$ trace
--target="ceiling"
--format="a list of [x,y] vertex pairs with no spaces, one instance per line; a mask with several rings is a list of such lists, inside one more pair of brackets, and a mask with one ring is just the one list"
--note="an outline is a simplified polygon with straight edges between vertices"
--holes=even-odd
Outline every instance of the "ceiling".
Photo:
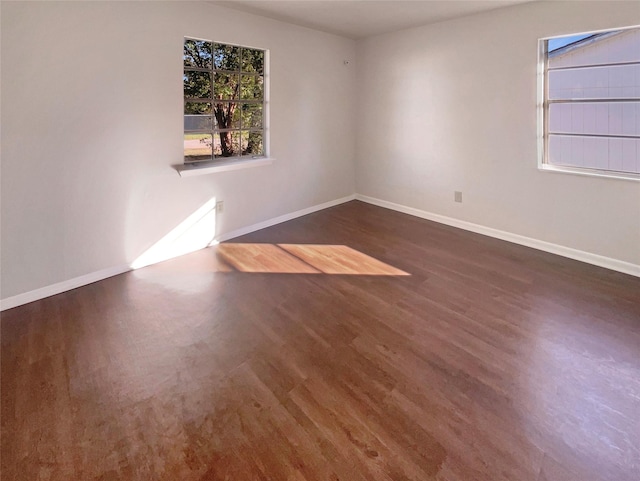
[[394,1],[386,0],[236,0],[214,1],[212,3],[239,10],[355,39],[376,35],[427,24],[525,2],[532,0],[401,0]]

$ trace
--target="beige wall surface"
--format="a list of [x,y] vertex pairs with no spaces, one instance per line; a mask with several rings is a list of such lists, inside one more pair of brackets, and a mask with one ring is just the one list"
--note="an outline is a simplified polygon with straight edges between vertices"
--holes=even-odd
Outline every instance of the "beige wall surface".
[[[127,265],[214,196],[224,202],[224,213],[217,218],[217,235],[354,193],[354,108],[355,96],[354,41],[200,2],[2,2],[1,23],[2,98],[1,297],[5,298],[115,266]],[[271,154],[277,159],[272,165],[182,179],[171,166],[182,162],[183,137],[182,46],[184,36],[270,49]]]
[[[359,194],[634,264],[640,264],[640,182],[539,171],[537,164],[537,61],[539,38],[640,24],[640,9],[637,2],[535,2],[358,41],[359,82],[356,187]],[[454,191],[463,191],[463,203],[454,203]]]

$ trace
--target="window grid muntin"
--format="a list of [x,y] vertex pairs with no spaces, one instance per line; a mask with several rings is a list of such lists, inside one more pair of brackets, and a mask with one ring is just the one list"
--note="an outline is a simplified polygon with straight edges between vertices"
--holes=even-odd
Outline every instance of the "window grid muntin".
[[[185,65],[183,56],[183,72],[203,72],[210,73],[211,84],[210,97],[184,97],[183,108],[183,118],[187,116],[196,117],[211,117],[212,129],[200,130],[184,129],[184,135],[193,134],[212,134],[212,154],[211,159],[204,160],[200,159],[190,160],[184,159],[184,163],[194,163],[206,161],[213,161],[249,158],[266,157],[266,70],[265,65],[267,56],[265,50],[185,37],[184,42],[191,41],[205,42],[212,46],[211,68],[195,67]],[[242,117],[240,115],[240,128],[216,128],[217,123],[215,117],[215,104],[224,104],[233,102],[239,106],[243,104],[262,106],[260,122],[262,127],[244,127]],[[215,143],[215,135],[228,132],[235,133],[240,136],[244,133],[260,133],[262,141],[262,150],[260,154],[242,154],[224,157],[215,155],[213,147]],[[237,76],[237,98],[219,99],[215,97],[215,73],[223,73]],[[224,68],[216,68],[215,53],[215,45],[238,48],[239,50],[238,70],[232,70]],[[261,98],[242,98],[242,75],[261,78]],[[243,54],[245,50],[262,52],[261,67],[256,71],[243,70]],[[212,103],[211,113],[206,114],[186,114],[186,103]]]

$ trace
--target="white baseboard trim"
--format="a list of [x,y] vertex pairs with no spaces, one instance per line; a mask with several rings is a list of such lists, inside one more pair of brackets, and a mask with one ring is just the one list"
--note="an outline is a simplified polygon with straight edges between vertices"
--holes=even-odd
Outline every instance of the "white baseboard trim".
[[222,234],[216,238],[216,242],[222,242],[244,235],[278,224],[322,210],[344,203],[357,199],[355,194],[354,194],[342,198],[316,205],[287,214],[282,215],[271,219],[242,228]]
[[[0,300],[0,311],[2,311],[45,298],[89,284],[132,270],[128,265],[105,269],[47,286]],[[313,206],[274,218],[218,236],[215,241],[221,242],[290,220],[321,210],[341,204],[355,199],[355,194]]]
[[640,265],[635,264],[575,249],[552,243],[500,230],[445,216],[363,195],[356,193],[355,199],[364,202],[440,223],[525,246],[576,260],[634,276],[640,277]]
[[[216,242],[222,242],[262,229],[353,200],[357,200],[429,220],[547,252],[638,277],[640,277],[640,265],[635,264],[527,237],[449,217],[359,194],[355,194],[280,216],[220,235],[216,238]],[[96,282],[132,270],[129,265],[109,268],[84,275],[0,300],[0,311],[6,310]]]
[[99,281],[117,275],[130,271],[132,267],[126,266],[119,266],[105,269],[74,278],[30,291],[0,300],[0,311],[2,311],[45,298]]

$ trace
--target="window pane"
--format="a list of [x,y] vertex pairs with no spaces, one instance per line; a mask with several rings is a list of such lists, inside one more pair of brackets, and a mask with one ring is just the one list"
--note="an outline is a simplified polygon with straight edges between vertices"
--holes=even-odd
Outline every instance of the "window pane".
[[242,104],[241,108],[242,122],[242,128],[261,128],[263,124],[263,109],[262,104]]
[[609,139],[609,150],[610,154],[609,163],[610,170],[615,170],[620,172],[635,173],[640,174],[640,139],[626,139],[616,138],[614,139]]
[[640,51],[637,47],[640,43],[640,29],[634,28],[622,30],[602,32],[565,38],[562,42],[558,43],[561,39],[549,39],[549,50],[548,59],[550,68],[608,64],[640,61]]
[[232,100],[238,98],[238,88],[239,90],[238,76],[234,74],[219,73],[215,73],[214,98],[222,100]]
[[196,40],[186,39],[184,43],[183,56],[184,66],[188,67],[207,68],[212,68],[212,44],[208,42]]
[[263,136],[262,132],[251,132],[243,131],[241,135],[242,143],[242,155],[251,156],[259,156],[264,155]]
[[203,133],[191,134],[188,133],[184,135],[184,158],[185,162],[190,162],[211,160],[212,152],[212,135]]
[[240,137],[238,131],[233,131],[231,132],[220,132],[215,134],[214,137],[213,153],[215,158],[235,157],[240,155],[239,143]]
[[549,133],[567,133],[576,134],[611,135],[640,136],[640,102],[573,102],[569,103],[554,103],[549,106]]
[[636,65],[615,65],[562,70],[551,70],[548,75],[550,99],[586,99],[609,98],[640,98],[640,64]]
[[184,114],[187,115],[192,114],[196,115],[211,114],[211,108],[212,104],[209,102],[186,102],[185,105]]
[[184,117],[184,131],[205,130],[212,130],[212,116],[186,115]]
[[246,72],[251,72],[262,73],[264,64],[264,51],[260,50],[248,49],[244,48],[242,51],[242,70]]
[[553,165],[604,170],[627,173],[640,173],[640,157],[638,153],[640,148],[640,139],[636,139],[596,137],[578,137],[558,135],[549,135],[549,163]]
[[214,44],[214,66],[216,69],[233,70],[240,70],[240,47],[221,44]]
[[211,78],[209,73],[196,71],[187,71],[183,73],[184,96],[188,98],[211,98]]
[[216,103],[214,106],[214,112],[216,123],[216,129],[240,129],[241,113],[240,106],[236,103]]
[[256,75],[241,75],[241,98],[244,99],[259,99],[259,100],[263,98],[263,77]]

